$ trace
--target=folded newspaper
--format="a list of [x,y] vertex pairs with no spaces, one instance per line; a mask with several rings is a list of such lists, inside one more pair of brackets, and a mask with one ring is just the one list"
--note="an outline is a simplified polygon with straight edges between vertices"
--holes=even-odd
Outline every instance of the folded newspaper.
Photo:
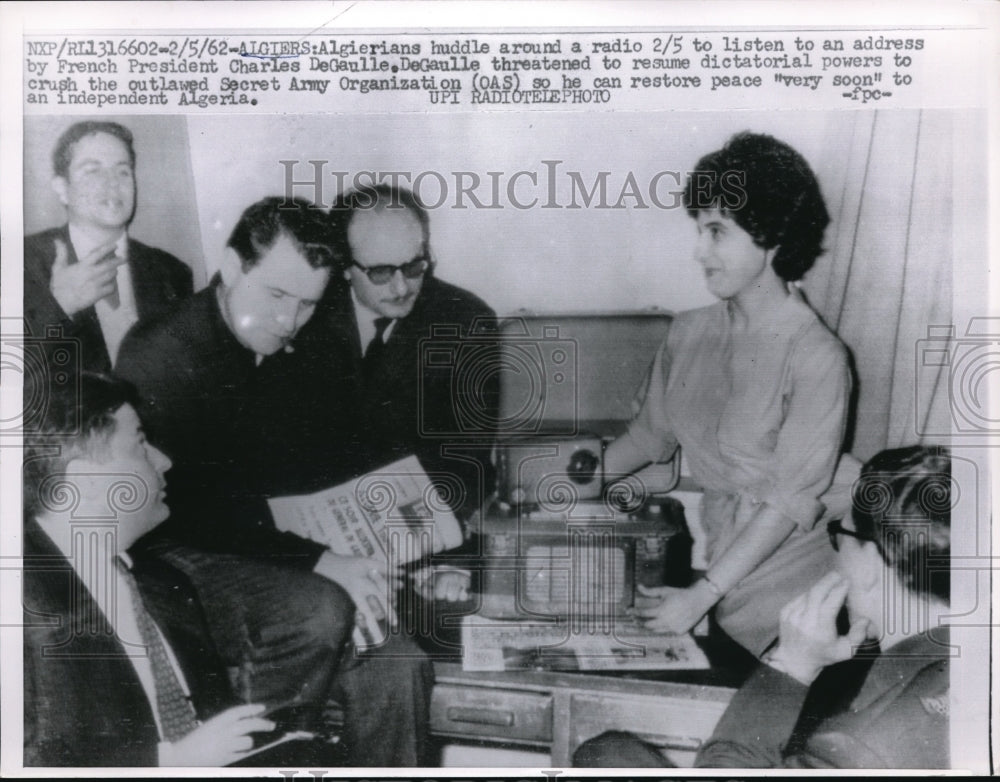
[[345,556],[388,558],[389,564],[404,564],[426,555],[459,546],[464,538],[459,523],[415,456],[409,456],[349,482],[311,494],[271,498],[268,502],[277,528],[327,545],[334,553]]
[[469,671],[557,670],[566,671],[667,670],[707,669],[710,663],[690,634],[670,636],[649,631],[635,620],[622,618],[603,629],[582,629],[573,627],[567,622],[541,622],[530,620],[495,620],[475,615],[463,616],[462,633],[463,669]]
[[[391,567],[458,546],[464,541],[461,528],[456,518],[415,456],[409,456],[349,482],[311,494],[269,498],[270,510],[277,528],[326,545],[337,555],[383,559]],[[366,636],[359,631],[355,633],[355,642],[362,648],[373,645],[378,639]]]

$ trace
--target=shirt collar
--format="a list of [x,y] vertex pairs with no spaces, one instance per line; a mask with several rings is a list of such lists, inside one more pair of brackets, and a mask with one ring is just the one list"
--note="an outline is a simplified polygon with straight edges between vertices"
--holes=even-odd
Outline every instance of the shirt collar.
[[[374,321],[383,316],[360,301],[351,286],[350,293],[362,348],[363,351],[375,336],[377,328]],[[383,333],[382,340],[387,342],[398,320],[393,318]]]
[[373,324],[378,317],[381,317],[380,313],[372,309],[360,301],[352,286],[350,292],[351,297],[355,311],[356,316],[359,322],[363,319]]
[[[84,257],[98,245],[88,234],[72,224],[69,224],[68,229],[70,240],[73,246],[74,251],[78,259]],[[128,245],[128,237],[127,230],[123,229],[115,244],[115,255],[120,258],[127,261],[128,257],[127,251]]]
[[[767,311],[764,316],[749,331],[754,333],[759,332],[769,333],[773,331],[787,332],[812,320],[813,312],[798,286],[793,283],[788,283],[786,296]],[[733,310],[736,306],[733,300],[724,302],[725,311],[731,323],[736,316]]]

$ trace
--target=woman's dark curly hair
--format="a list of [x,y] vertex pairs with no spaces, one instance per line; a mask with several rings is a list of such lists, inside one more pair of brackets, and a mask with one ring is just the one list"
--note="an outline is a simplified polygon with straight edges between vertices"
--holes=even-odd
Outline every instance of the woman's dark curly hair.
[[946,449],[936,446],[909,446],[880,452],[863,466],[860,477],[854,485],[852,515],[856,531],[861,537],[874,542],[886,563],[894,570],[903,585],[916,594],[928,594],[948,602],[950,590],[950,525],[953,500],[950,453]]
[[778,248],[772,263],[774,271],[785,281],[800,280],[822,252],[822,241],[829,217],[818,183],[811,169],[802,156],[788,145],[768,135],[743,132],[732,137],[723,148],[702,157],[688,177],[684,195],[684,204],[690,216],[695,218],[700,210],[719,208],[751,236],[756,244],[764,249]]

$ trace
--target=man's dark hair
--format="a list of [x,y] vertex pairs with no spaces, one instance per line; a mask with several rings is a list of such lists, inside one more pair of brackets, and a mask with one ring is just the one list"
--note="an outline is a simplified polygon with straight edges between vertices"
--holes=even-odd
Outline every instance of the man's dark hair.
[[134,169],[136,158],[133,140],[133,135],[129,129],[117,123],[104,121],[84,121],[73,124],[59,138],[54,149],[52,157],[53,173],[58,177],[67,178],[75,146],[77,142],[88,136],[100,133],[104,133],[115,137],[122,141],[128,150],[131,163]]
[[333,229],[325,212],[307,200],[300,198],[267,197],[251,205],[244,211],[229,237],[227,245],[239,255],[243,271],[248,271],[256,265],[265,252],[271,248],[282,236],[287,237],[313,268],[335,268],[343,252],[341,240]]
[[684,195],[684,204],[690,216],[696,218],[699,211],[718,208],[749,234],[757,245],[766,250],[779,247],[771,264],[775,273],[785,281],[800,280],[822,252],[822,241],[829,217],[816,177],[803,157],[788,145],[768,135],[743,132],[732,137],[722,148],[701,158],[687,180]]
[[913,593],[931,595],[947,602],[950,594],[950,521],[952,503],[950,455],[946,449],[939,447],[912,446],[882,451],[863,466],[860,477],[854,486],[852,515],[858,535],[875,543],[884,561],[894,570],[903,585]]
[[50,395],[40,402],[46,407],[38,428],[25,435],[22,479],[24,512],[25,517],[36,515],[52,505],[54,492],[67,492],[66,487],[60,487],[58,479],[72,458],[88,453],[113,434],[115,425],[114,415],[126,403],[138,409],[138,393],[132,384],[113,376],[83,371],[75,380],[52,386]]
[[[331,210],[331,217],[338,226],[345,238],[351,221],[357,213],[375,210],[405,209],[415,216],[421,227],[424,254],[428,253],[430,236],[429,213],[415,193],[406,188],[382,183],[372,185],[364,185],[341,194]],[[350,263],[350,255],[345,260],[345,265]]]

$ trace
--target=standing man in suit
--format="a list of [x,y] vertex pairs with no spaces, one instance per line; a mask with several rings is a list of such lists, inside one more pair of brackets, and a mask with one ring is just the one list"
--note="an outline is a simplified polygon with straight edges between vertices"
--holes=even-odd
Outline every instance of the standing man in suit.
[[226,663],[250,670],[247,685],[256,698],[272,703],[293,699],[302,706],[305,727],[313,727],[331,691],[346,713],[342,742],[350,766],[420,766],[426,741],[432,670],[420,650],[398,637],[368,654],[357,654],[350,641],[356,620],[377,635],[373,625],[393,619],[387,596],[397,577],[384,559],[339,556],[323,545],[276,528],[265,501],[271,497],[316,490],[335,484],[340,461],[351,456],[343,441],[345,409],[332,389],[315,381],[305,353],[298,351],[296,336],[310,319],[334,269],[339,245],[325,213],[305,200],[264,198],[246,209],[231,234],[219,270],[212,283],[166,317],[133,330],[122,345],[117,371],[139,388],[150,436],[172,458],[172,519],[134,546],[136,558],[165,560],[185,573],[199,594],[215,644]]
[[499,379],[495,312],[476,295],[435,277],[428,213],[412,192],[403,188],[379,185],[342,194],[331,214],[344,225],[349,253],[342,275],[348,286],[331,286],[326,298],[327,334],[333,334],[339,355],[346,355],[350,362],[343,374],[354,386],[354,405],[367,444],[363,472],[415,453],[461,520],[466,521],[492,489],[494,475],[490,459],[498,412]]
[[[220,667],[206,672],[211,645],[173,647],[152,619],[137,591],[125,549],[168,516],[165,474],[171,465],[166,456],[146,440],[138,417],[136,393],[130,385],[107,376],[85,373],[78,383],[57,388],[49,400],[47,420],[26,447],[24,474],[24,765],[29,766],[216,766],[239,760],[252,745],[252,732],[273,730],[275,724],[263,717],[263,704],[232,705]],[[183,652],[197,654],[199,664],[191,667]]]
[[191,269],[172,255],[129,238],[127,230],[136,206],[135,157],[132,132],[114,122],[85,121],[70,126],[58,140],[53,155],[53,187],[67,211],[67,224],[26,237],[24,248],[24,314],[33,338],[45,338],[53,327],[61,327],[63,337],[79,339],[82,369],[107,372],[114,366],[121,341],[132,325],[161,315],[193,292]]

